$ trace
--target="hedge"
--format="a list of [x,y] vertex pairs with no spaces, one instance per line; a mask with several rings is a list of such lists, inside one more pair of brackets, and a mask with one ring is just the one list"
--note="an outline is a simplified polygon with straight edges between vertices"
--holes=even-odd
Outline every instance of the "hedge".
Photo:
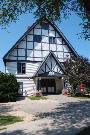
[[0,71],[0,102],[15,101],[16,101],[18,94],[19,85],[15,76],[11,74],[1,73]]

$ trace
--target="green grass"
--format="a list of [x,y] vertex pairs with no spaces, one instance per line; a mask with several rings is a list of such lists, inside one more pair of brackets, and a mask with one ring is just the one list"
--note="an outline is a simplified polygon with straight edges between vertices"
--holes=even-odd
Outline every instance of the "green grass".
[[0,126],[4,126],[18,122],[20,122],[24,120],[20,117],[14,116],[0,116]]
[[77,134],[75,135],[90,135],[90,126],[85,128]]
[[42,100],[40,99],[45,100],[47,99],[47,98],[43,96],[29,96],[28,98],[31,100]]

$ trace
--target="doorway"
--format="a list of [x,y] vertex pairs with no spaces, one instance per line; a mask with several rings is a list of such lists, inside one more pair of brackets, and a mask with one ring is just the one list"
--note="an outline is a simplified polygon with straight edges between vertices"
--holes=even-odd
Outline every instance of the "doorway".
[[41,85],[41,89],[43,94],[55,94],[56,92],[56,86],[55,79],[41,79],[40,83]]

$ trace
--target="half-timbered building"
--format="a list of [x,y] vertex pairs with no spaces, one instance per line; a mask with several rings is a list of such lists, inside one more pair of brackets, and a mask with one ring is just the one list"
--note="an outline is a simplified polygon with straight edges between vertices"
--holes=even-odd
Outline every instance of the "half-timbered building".
[[44,93],[47,94],[61,93],[64,87],[65,81],[64,83],[64,79],[65,73],[63,63],[73,55],[73,56],[77,57],[78,54],[77,53],[69,42],[57,26],[46,18],[43,21],[40,19],[35,22],[32,26],[27,29],[27,30],[23,35],[15,44],[5,55],[3,58],[3,59],[5,66],[5,71],[6,73],[10,73],[15,75],[20,85],[20,88],[19,93],[25,96],[28,95],[29,95],[33,92],[31,91],[40,90]]

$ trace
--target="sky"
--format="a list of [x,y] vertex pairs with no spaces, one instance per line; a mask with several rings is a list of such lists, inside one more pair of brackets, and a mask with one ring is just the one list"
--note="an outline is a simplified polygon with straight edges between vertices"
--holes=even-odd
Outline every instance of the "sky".
[[[4,66],[3,59],[2,59],[5,54],[16,42],[23,34],[27,29],[27,27],[32,25],[35,21],[36,19],[33,14],[29,13],[30,14],[25,14],[20,16],[18,20],[14,23],[14,22],[10,24],[9,25],[9,26],[5,28],[7,29],[2,29],[0,26],[0,71],[3,71],[4,73]],[[56,23],[59,28],[63,33],[72,45],[79,55],[81,55],[88,58],[90,61],[90,41],[83,39],[83,38],[81,39],[78,34],[82,31],[82,29],[80,25],[79,25],[82,21],[79,17],[74,14],[73,14],[68,18],[70,19],[65,19],[63,18],[61,22],[58,22]]]

